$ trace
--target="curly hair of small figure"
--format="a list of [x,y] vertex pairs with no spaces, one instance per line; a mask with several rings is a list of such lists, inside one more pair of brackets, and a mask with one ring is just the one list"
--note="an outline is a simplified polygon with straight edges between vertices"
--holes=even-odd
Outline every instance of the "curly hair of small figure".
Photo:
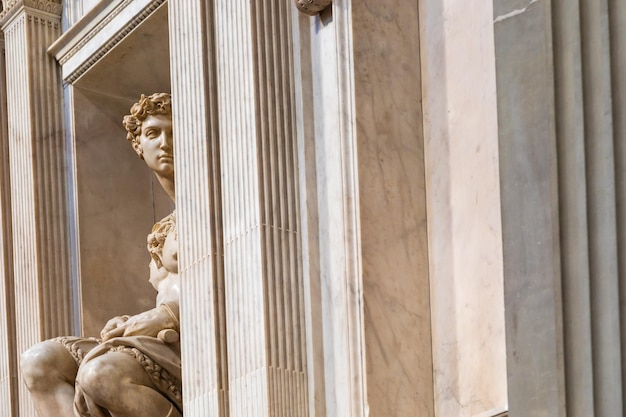
[[152,231],[147,238],[147,247],[151,257],[159,268],[162,266],[162,257],[164,244],[167,237],[171,234],[177,235],[176,220],[176,215],[175,212],[153,225]]

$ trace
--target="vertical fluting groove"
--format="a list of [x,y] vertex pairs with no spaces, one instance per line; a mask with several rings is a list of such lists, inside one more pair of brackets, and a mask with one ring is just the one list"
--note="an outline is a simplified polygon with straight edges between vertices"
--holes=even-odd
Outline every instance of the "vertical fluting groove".
[[251,18],[248,5],[238,2],[217,2],[216,6],[217,24],[219,84],[221,140],[223,148],[222,157],[224,185],[224,234],[225,284],[228,319],[229,378],[231,386],[231,415],[267,415],[262,401],[266,391],[262,383],[265,345],[264,341],[262,293],[261,244],[259,205],[259,185],[257,176],[256,145],[256,122],[250,101],[254,96],[254,84],[250,80]]
[[295,220],[300,216],[294,210],[296,190],[294,144],[295,134],[293,127],[292,97],[294,92],[290,56],[292,47],[288,3],[257,0],[257,7],[257,58],[259,94],[257,98],[258,112],[268,120],[261,132],[263,155],[263,181],[265,214],[264,225],[268,250],[266,260],[268,272],[274,276],[267,276],[269,304],[266,309],[269,314],[268,322],[275,325],[276,331],[271,334],[269,383],[272,415],[302,415],[303,410],[307,409],[307,402],[298,400],[301,391],[299,387],[305,386],[302,353],[306,347],[296,344],[305,342],[299,335],[302,330],[300,326],[304,312],[299,306],[302,279],[301,266],[295,263],[299,259],[297,254],[298,227]]
[[219,387],[222,392],[221,402],[225,417],[229,416],[228,405],[226,401],[228,389],[228,381],[226,323],[225,296],[224,291],[224,271],[222,217],[221,165],[220,160],[218,116],[217,107],[217,94],[213,91],[217,88],[215,53],[216,53],[214,14],[213,2],[206,7],[206,16],[205,21],[210,28],[207,32],[208,37],[205,48],[207,59],[206,66],[212,93],[207,98],[210,104],[211,115],[210,120],[212,179],[212,189],[213,193],[212,210],[215,233],[212,240],[215,250],[216,259],[215,267],[216,284],[213,288],[217,295],[216,299],[218,316],[217,331],[218,329],[219,357],[218,367],[219,375]]
[[[216,85],[214,63],[213,3],[201,1],[171,0],[169,6],[171,64],[174,120],[176,129],[176,179],[181,281],[183,285],[181,302],[182,348],[183,361],[194,364],[193,368],[183,367],[183,377],[185,412],[196,416],[212,415],[223,417],[230,415],[226,393],[229,388],[224,376],[227,371],[226,365],[224,312],[221,292],[223,285],[221,236],[221,189],[219,185],[220,172],[219,159],[220,151],[217,139],[219,126],[216,119],[216,104],[214,95],[206,92],[214,91]],[[186,328],[193,330],[186,334]]]
[[566,402],[568,414],[573,417],[590,417],[594,416],[592,345],[591,322],[589,252],[588,240],[586,171],[585,156],[585,123],[584,119],[579,0],[553,2],[553,28],[555,84],[555,108],[558,162],[561,255],[564,327],[564,343],[566,387]]
[[615,157],[617,232],[617,243],[618,273],[620,284],[620,297],[621,351],[622,399],[626,398],[626,340],[626,331],[624,326],[626,322],[626,74],[625,70],[626,66],[626,2],[619,0],[609,0],[610,49],[611,63],[611,85],[613,120],[613,138]]
[[614,160],[611,88],[611,65],[608,4],[606,0],[580,2],[585,130],[586,142],[585,146],[588,196],[587,202],[588,218],[592,337],[594,381],[594,408],[597,416],[622,415],[622,387],[619,291],[617,258],[615,164]]

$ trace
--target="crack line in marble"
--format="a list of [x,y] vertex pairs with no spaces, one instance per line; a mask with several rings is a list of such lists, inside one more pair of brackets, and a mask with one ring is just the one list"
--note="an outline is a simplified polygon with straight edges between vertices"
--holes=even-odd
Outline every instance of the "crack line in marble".
[[531,0],[529,4],[525,7],[523,9],[519,9],[513,10],[513,11],[503,15],[498,16],[494,21],[494,23],[498,23],[499,22],[518,15],[525,13],[531,5],[539,1],[540,0]]

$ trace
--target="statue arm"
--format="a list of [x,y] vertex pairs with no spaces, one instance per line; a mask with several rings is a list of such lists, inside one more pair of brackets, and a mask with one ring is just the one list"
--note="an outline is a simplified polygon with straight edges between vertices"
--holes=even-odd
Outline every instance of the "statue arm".
[[169,276],[161,281],[158,289],[157,304],[155,308],[125,319],[126,315],[109,321],[103,330],[101,334],[103,341],[116,337],[140,336],[139,335],[156,337],[161,330],[170,329],[179,332],[180,279],[177,274],[169,274]]

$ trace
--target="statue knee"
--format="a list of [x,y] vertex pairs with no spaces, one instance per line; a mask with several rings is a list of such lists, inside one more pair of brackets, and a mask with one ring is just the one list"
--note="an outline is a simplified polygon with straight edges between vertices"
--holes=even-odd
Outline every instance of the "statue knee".
[[61,344],[51,341],[45,341],[34,346],[23,353],[20,357],[20,369],[25,383],[29,390],[34,391],[41,391],[51,389],[59,383],[71,383],[76,375],[77,366],[74,360]]
[[84,364],[79,368],[76,381],[84,393],[90,397],[97,403],[105,407],[109,401],[115,401],[123,387],[124,373],[122,368],[115,362],[115,355],[110,354],[106,354],[99,357],[95,358]]

